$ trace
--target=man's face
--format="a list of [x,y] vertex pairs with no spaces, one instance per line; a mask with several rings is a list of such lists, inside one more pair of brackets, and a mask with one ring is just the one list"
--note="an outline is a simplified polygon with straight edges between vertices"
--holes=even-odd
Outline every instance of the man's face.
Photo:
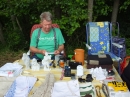
[[42,27],[45,32],[49,32],[51,29],[52,25],[52,21],[43,20],[41,23],[42,25]]

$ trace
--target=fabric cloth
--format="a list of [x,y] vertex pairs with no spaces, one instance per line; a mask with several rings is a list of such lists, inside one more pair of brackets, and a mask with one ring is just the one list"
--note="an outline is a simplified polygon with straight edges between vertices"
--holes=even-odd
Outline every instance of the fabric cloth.
[[34,85],[37,79],[38,78],[32,77],[21,76],[17,77],[15,81],[13,83],[8,91],[4,97],[27,97],[30,91]]
[[[55,50],[54,35],[54,31],[55,29],[56,35],[56,42],[57,46],[58,46],[65,43],[64,39],[61,32],[59,28],[54,28],[54,30],[52,28],[49,33],[45,34],[47,33],[45,33],[41,30],[40,36],[38,44],[38,47],[37,48],[41,50],[42,49],[46,50],[48,52],[54,52]],[[33,31],[32,36],[30,46],[35,47],[36,47],[36,43],[39,29],[38,27],[35,31],[34,29],[34,33]],[[43,55],[41,54],[36,54],[39,58],[43,59]]]
[[109,31],[110,33],[109,26],[109,22],[89,22],[89,27],[88,25],[89,32],[86,33],[91,37],[88,38],[87,36],[88,40],[90,39],[91,54],[92,53],[98,53],[99,51],[103,51],[106,52],[104,53],[109,52],[110,48],[109,44],[110,46],[109,38],[110,34]]
[[53,86],[51,97],[80,97],[80,92],[79,87],[78,80],[70,80],[72,81],[64,82],[55,82],[54,84],[54,88]]
[[96,78],[96,80],[102,80],[106,79],[107,73],[107,72],[104,68],[104,71],[100,66],[99,68],[95,68],[94,70],[94,68],[90,69],[90,74],[92,74],[92,77]]
[[85,97],[83,96],[87,97],[85,95],[89,94],[88,95],[94,96],[94,87],[93,87],[91,82],[86,82],[84,83],[79,83],[80,93],[81,97]]
[[120,49],[120,56],[119,55],[119,51],[118,47],[117,47],[113,45],[112,44],[112,49],[113,53],[117,56],[122,58],[120,59],[124,59],[126,56],[126,51],[125,38],[121,38],[118,36],[114,36],[116,37],[112,37],[112,42],[115,43],[116,43],[123,46],[124,47]]
[[6,93],[9,89],[13,82],[16,78],[17,77],[10,77],[12,78],[6,77],[0,77],[0,97],[4,97]]
[[[18,63],[7,63],[0,68],[0,76],[8,76],[12,74],[12,76],[11,77],[13,77],[14,76],[15,77],[15,76],[19,76],[22,71],[22,68],[23,66]],[[10,72],[7,72],[7,71],[10,71]],[[12,72],[12,73],[11,73]]]
[[36,91],[31,94],[34,94],[29,97],[51,97],[51,91],[54,84],[55,80],[54,74],[48,73],[45,78],[45,80],[43,84],[35,90]]

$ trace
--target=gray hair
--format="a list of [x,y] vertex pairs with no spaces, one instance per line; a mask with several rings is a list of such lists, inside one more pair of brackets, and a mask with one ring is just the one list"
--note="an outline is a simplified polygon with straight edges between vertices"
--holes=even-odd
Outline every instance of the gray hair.
[[44,20],[51,21],[52,19],[52,14],[49,12],[43,12],[43,14],[42,12],[40,16],[41,22]]

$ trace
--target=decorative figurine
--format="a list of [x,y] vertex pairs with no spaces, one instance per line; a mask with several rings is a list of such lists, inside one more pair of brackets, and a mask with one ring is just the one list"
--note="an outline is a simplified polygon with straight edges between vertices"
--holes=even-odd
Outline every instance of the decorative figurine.
[[79,76],[79,77],[83,75],[83,66],[82,65],[78,65],[77,68],[77,76]]
[[26,70],[30,69],[30,60],[29,56],[25,53],[23,53],[22,59],[24,64],[26,67],[25,68]]
[[24,62],[25,62],[27,54],[25,53],[23,53],[22,60]]
[[31,69],[34,71],[39,71],[40,69],[40,65],[38,64],[36,59],[34,58],[33,57],[31,64]]
[[46,51],[45,54],[43,61],[42,59],[42,64],[44,68],[45,71],[50,71],[51,70],[50,67],[51,59],[51,55],[48,55],[48,53]]

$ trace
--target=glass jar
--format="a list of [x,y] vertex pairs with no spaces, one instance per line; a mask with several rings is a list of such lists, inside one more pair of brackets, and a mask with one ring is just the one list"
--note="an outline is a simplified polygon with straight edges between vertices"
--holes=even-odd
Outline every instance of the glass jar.
[[59,64],[61,68],[64,68],[64,60],[60,60]]

